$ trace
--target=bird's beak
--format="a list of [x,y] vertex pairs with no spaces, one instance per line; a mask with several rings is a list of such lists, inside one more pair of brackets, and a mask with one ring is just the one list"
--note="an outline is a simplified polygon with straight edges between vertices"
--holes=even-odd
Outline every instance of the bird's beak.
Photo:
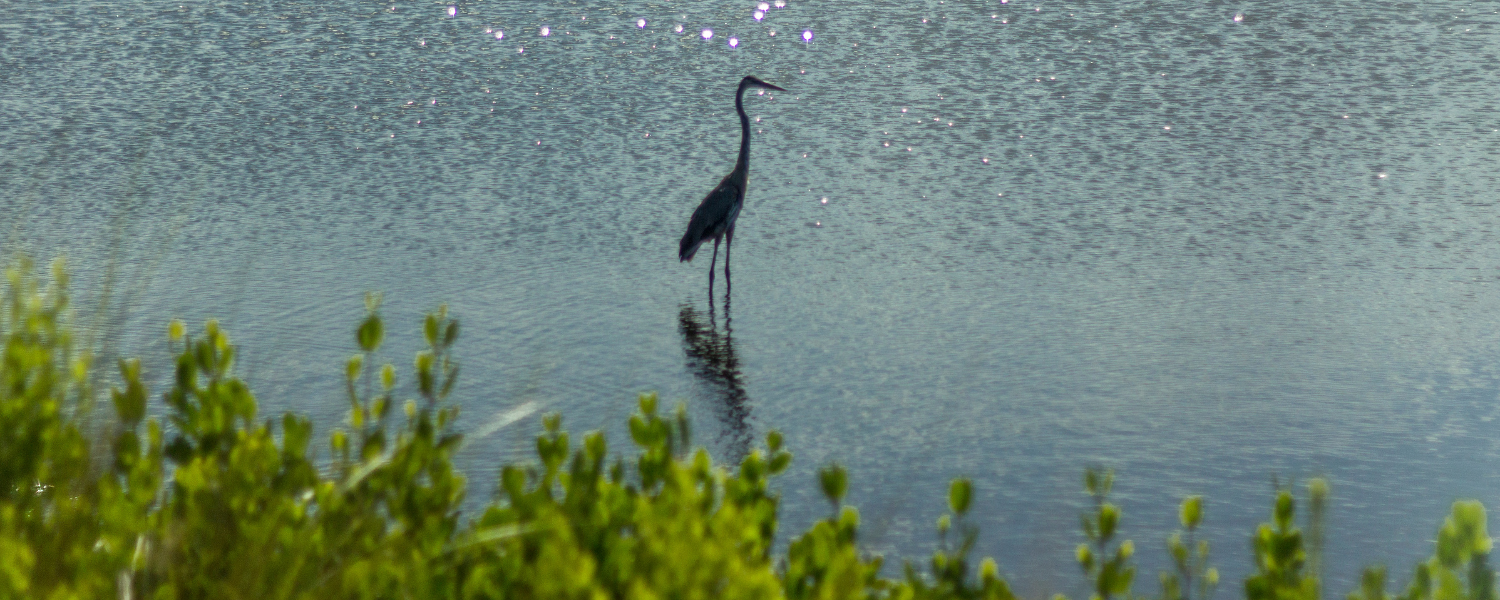
[[763,82],[759,85],[766,88],[778,91],[788,91],[783,88]]

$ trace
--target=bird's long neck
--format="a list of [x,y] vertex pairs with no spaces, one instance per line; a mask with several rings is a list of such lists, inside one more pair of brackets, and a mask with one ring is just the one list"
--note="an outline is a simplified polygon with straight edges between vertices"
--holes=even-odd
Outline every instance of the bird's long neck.
[[742,127],[742,138],[739,156],[736,166],[736,170],[741,171],[747,171],[750,152],[750,122],[748,117],[743,108],[742,99],[743,93],[749,86],[743,84],[738,87],[735,105]]

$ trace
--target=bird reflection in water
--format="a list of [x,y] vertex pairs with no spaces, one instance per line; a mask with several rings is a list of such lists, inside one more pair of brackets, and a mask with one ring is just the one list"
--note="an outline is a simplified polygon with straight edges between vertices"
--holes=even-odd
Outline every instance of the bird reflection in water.
[[730,313],[730,294],[726,292],[724,299],[722,330],[718,325],[712,290],[707,317],[690,303],[685,303],[680,307],[679,322],[688,366],[698,380],[715,396],[713,404],[722,408],[720,412],[723,428],[721,442],[731,463],[740,461],[748,452],[752,441],[748,422],[749,406],[742,373],[733,340],[732,321]]

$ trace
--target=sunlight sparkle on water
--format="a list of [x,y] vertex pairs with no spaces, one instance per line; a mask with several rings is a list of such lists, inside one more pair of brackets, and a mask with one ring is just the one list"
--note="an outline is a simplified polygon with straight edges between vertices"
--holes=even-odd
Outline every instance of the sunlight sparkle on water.
[[504,34],[503,31],[497,30],[494,31],[494,36],[496,40],[500,40],[504,38]]
[[826,197],[822,197],[820,201],[820,203],[826,205],[828,202],[828,198]]
[[1242,13],[1238,13],[1234,15],[1233,20],[1235,22],[1241,22],[1244,20],[1244,16]]
[[786,4],[785,0],[774,0],[774,6],[777,8],[785,8]]
[[542,26],[539,31],[540,37],[545,37],[550,36],[551,31],[549,26]]
[[647,23],[646,19],[642,18],[638,19],[636,23],[638,28],[642,28],[642,29],[646,27]]
[[752,15],[754,20],[759,21],[763,19],[765,15],[764,11],[760,10],[755,10]]
[[450,5],[447,10],[449,17],[455,17],[457,11],[456,6],[452,6]]
[[703,40],[707,40],[712,38],[714,34],[712,30],[708,28],[704,28],[700,34]]
[[802,39],[806,42],[810,42],[814,37],[813,33],[811,29],[807,29],[802,32]]
[[739,41],[737,37],[730,37],[727,42],[729,47],[735,48],[739,45]]
[[679,33],[683,33],[684,29],[683,25],[679,24],[674,27],[674,32]]

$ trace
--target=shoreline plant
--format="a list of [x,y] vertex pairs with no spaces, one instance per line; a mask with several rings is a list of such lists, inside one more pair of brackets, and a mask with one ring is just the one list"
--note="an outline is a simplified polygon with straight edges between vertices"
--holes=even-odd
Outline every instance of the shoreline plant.
[[[452,352],[460,327],[443,307],[427,315],[421,324],[426,347],[412,359],[418,398],[398,399],[394,364],[376,364],[385,329],[378,296],[370,295],[354,337],[358,352],[345,363],[348,422],[326,436],[331,464],[317,465],[312,422],[291,413],[262,420],[254,393],[233,372],[236,348],[214,320],[192,335],[179,320],[167,326],[175,374],[155,408],[138,359],[120,360],[107,409],[93,403],[100,367],[73,334],[65,268],[58,260],[45,287],[24,259],[7,268],[0,299],[0,598],[451,598],[592,599],[619,598],[961,599],[1012,600],[1016,598],[993,558],[970,564],[979,529],[969,518],[975,491],[969,478],[954,479],[948,489],[948,513],[937,519],[937,547],[924,568],[906,561],[898,577],[881,577],[883,558],[861,550],[859,510],[843,503],[849,476],[838,464],[819,470],[819,482],[831,514],[792,538],[784,557],[773,554],[781,500],[769,482],[789,467],[792,456],[774,430],[736,466],[715,465],[705,449],[693,448],[685,408],[662,415],[656,395],[641,395],[628,424],[634,454],[611,455],[602,432],[585,433],[576,445],[557,414],[546,415],[536,443],[537,463],[502,466],[495,499],[471,519],[460,514],[467,482],[452,464],[463,437],[453,429],[460,409],[448,400],[460,367]],[[1389,595],[1384,567],[1370,567],[1347,600],[1497,600],[1483,505],[1460,500],[1439,529],[1434,556],[1418,566],[1404,594]],[[1256,570],[1244,583],[1245,600],[1322,600],[1320,561],[1327,482],[1312,480],[1307,535],[1295,523],[1295,499],[1284,489],[1276,496],[1272,518],[1252,536]],[[1108,500],[1114,474],[1090,468],[1084,478],[1093,509],[1081,517],[1085,540],[1076,555],[1096,600],[1134,600],[1134,542],[1116,540],[1123,511]],[[1203,498],[1192,495],[1180,505],[1181,530],[1165,542],[1175,572],[1162,573],[1159,600],[1212,600],[1219,578],[1196,531],[1203,518]]]

